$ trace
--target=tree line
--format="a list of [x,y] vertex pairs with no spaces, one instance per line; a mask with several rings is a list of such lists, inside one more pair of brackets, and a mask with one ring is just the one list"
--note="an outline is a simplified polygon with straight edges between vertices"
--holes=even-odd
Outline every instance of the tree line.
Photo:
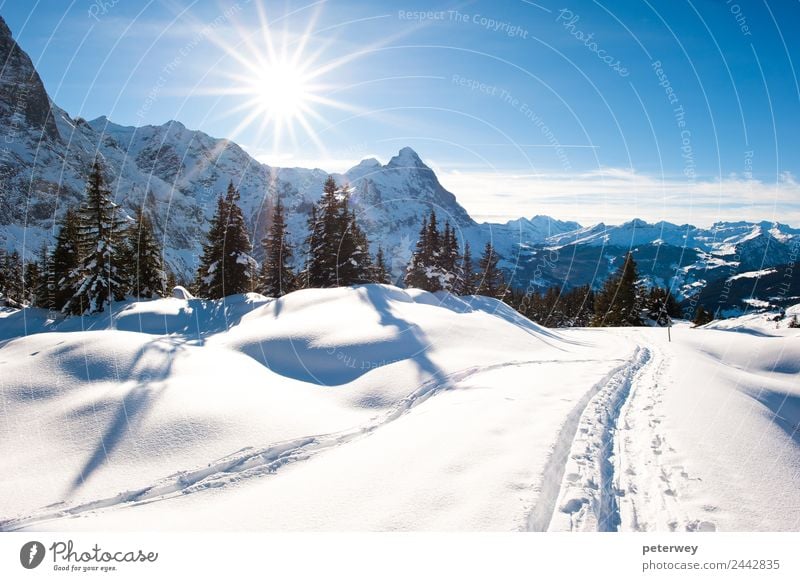
[[24,263],[17,252],[0,254],[0,294],[7,303],[17,306],[34,306],[68,314],[98,313],[113,300],[122,300],[127,296],[139,299],[165,296],[167,282],[161,248],[155,236],[151,220],[141,208],[137,209],[132,219],[124,219],[106,184],[99,161],[95,161],[88,175],[85,199],[79,208],[68,208],[61,219],[53,248],[44,245],[38,250],[36,260]]
[[670,324],[671,320],[684,317],[682,309],[670,291],[657,286],[648,288],[638,274],[638,268],[632,253],[628,252],[618,270],[604,281],[600,289],[595,291],[588,285],[568,289],[555,286],[542,291],[524,292],[512,288],[508,298],[509,304],[531,320],[548,327],[605,327],[644,326],[649,321],[662,326]]
[[[239,193],[231,182],[225,194],[218,197],[194,281],[187,286],[199,297],[213,299],[253,291],[275,298],[303,288],[326,288],[368,283],[393,283],[382,247],[372,257],[368,240],[350,203],[350,191],[328,176],[320,200],[311,205],[303,247],[295,249],[290,241],[285,210],[281,196],[277,194],[267,230],[261,242],[263,261],[256,262],[246,221],[239,204]],[[52,252],[46,245],[39,250],[37,259],[24,264],[19,254],[0,251],[0,296],[13,305],[43,307],[69,315],[99,312],[112,301],[127,298],[144,299],[164,297],[174,284],[174,276],[166,270],[162,247],[145,210],[139,207],[132,218],[123,218],[106,184],[101,165],[97,159],[89,172],[84,202],[78,209],[68,208],[61,220]],[[643,286],[632,253],[627,254],[619,270],[596,291],[588,285],[571,289],[553,287],[542,291],[524,292],[505,280],[499,256],[491,242],[486,243],[476,264],[468,241],[460,246],[455,227],[446,221],[442,228],[434,210],[424,218],[414,250],[402,280],[404,285],[433,292],[444,291],[464,296],[476,294],[500,299],[535,322],[552,327],[598,326],[640,326],[648,319],[662,325],[683,315],[677,302],[667,289]],[[708,315],[699,308],[695,323],[704,324]]]

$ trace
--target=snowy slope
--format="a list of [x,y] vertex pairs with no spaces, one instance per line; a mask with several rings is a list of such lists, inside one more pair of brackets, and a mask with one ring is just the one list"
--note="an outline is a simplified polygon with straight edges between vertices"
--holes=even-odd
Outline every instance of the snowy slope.
[[[561,430],[577,406],[633,348],[624,342],[608,348],[564,338],[527,321],[497,301],[480,297],[461,299],[370,284],[365,287],[296,292],[276,301],[242,296],[227,313],[197,311],[197,302],[172,299],[128,305],[113,317],[114,330],[97,318],[92,331],[49,330],[53,324],[39,324],[42,332],[6,340],[0,348],[3,403],[0,430],[0,469],[11,476],[0,484],[0,513],[4,529],[39,523],[42,527],[99,526],[93,518],[121,518],[110,527],[129,527],[128,513],[143,527],[269,529],[523,529],[538,496],[552,446],[570,434]],[[202,325],[182,331],[180,317],[195,315]],[[150,514],[147,501],[171,497],[169,503],[154,503]],[[114,508],[136,505],[140,515]],[[87,516],[78,521],[57,519],[72,514]],[[558,385],[543,379],[559,374]]]
[[0,484],[0,529],[79,530],[583,530],[664,531],[799,530],[796,512],[784,509],[800,501],[796,478],[800,467],[798,360],[800,331],[743,318],[737,326],[696,329],[679,323],[668,343],[666,329],[577,329],[556,333],[539,327],[494,300],[477,297],[460,298],[379,285],[352,288],[300,291],[277,300],[247,294],[224,302],[172,299],[124,304],[111,316],[53,322],[29,311],[27,333],[19,323],[26,311],[6,312],[0,321],[5,338],[0,345],[0,468],[7,476]]

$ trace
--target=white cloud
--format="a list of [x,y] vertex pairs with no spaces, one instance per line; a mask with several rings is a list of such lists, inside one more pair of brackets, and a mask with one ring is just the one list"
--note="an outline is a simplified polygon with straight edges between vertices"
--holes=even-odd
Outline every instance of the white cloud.
[[442,184],[455,194],[468,211],[478,220],[499,221],[545,213],[557,218],[574,220],[587,224],[599,222],[618,223],[637,217],[652,221],[661,220],[707,226],[718,220],[775,220],[800,226],[800,185],[791,173],[783,173],[772,183],[730,175],[721,179],[692,181],[675,177],[657,177],[622,168],[601,168],[587,172],[572,174],[557,173],[547,174],[461,171],[445,170],[438,174]]

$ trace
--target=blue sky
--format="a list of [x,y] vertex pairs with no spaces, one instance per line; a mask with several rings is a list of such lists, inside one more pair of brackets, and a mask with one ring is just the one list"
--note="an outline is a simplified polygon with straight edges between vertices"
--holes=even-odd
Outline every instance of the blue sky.
[[[217,137],[230,137],[267,164],[343,170],[367,156],[386,161],[402,146],[412,146],[475,217],[492,221],[543,213],[582,222],[618,222],[636,217],[702,224],[734,219],[774,219],[800,225],[800,157],[797,146],[800,129],[800,41],[793,27],[800,19],[800,2],[707,0],[664,2],[523,1],[491,2],[258,2],[131,2],[108,0],[89,2],[3,2],[0,10],[21,46],[31,55],[52,98],[72,115],[91,119],[104,114],[121,125],[161,124],[173,118]],[[277,140],[274,120],[264,126],[249,77],[268,56],[265,28],[279,51],[283,43],[308,75],[305,126],[296,117],[283,119],[283,131]]]

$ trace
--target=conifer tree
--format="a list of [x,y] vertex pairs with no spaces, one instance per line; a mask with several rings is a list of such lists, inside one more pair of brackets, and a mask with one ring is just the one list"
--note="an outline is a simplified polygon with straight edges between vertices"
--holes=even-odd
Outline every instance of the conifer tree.
[[316,206],[307,241],[308,251],[308,260],[306,268],[308,281],[307,286],[315,288],[327,288],[337,286],[337,265],[340,240],[338,236],[341,224],[340,215],[341,205],[337,195],[337,186],[332,176],[328,176],[323,188],[323,195]]
[[61,312],[73,294],[73,287],[79,275],[80,253],[80,241],[79,220],[76,212],[69,207],[62,218],[54,249],[50,261],[50,275],[52,282],[52,301],[49,307],[54,310]]
[[391,284],[391,277],[388,268],[386,264],[383,250],[381,246],[379,246],[376,255],[372,272],[372,281],[381,284]]
[[459,264],[457,285],[455,293],[464,296],[475,294],[477,287],[477,279],[474,267],[469,241],[465,242],[464,252]]
[[460,271],[459,266],[460,259],[458,242],[454,228],[450,226],[449,222],[446,222],[442,242],[442,256],[440,261],[442,270],[442,285],[444,289],[450,292],[457,292],[459,284]]
[[413,252],[404,278],[404,282],[407,287],[425,288],[427,281],[426,273],[425,269],[427,257],[427,240],[426,236],[428,227],[427,216],[423,220],[419,235],[414,252]]
[[250,255],[252,248],[245,219],[238,204],[240,195],[231,182],[228,187],[225,201],[228,219],[224,243],[222,264],[225,296],[249,292],[252,288],[252,274],[256,265],[255,261]]
[[703,305],[699,305],[695,313],[695,316],[692,322],[697,327],[704,325],[713,321],[714,319],[713,314],[706,310]]
[[196,287],[199,295],[207,298],[218,299],[226,296],[248,292],[251,287],[251,276],[254,266],[254,261],[250,255],[251,247],[245,220],[238,203],[240,195],[231,181],[224,197],[220,196],[217,202],[217,209],[211,223],[197,275]]
[[498,266],[500,257],[496,252],[491,242],[487,242],[482,256],[479,262],[479,280],[476,292],[477,294],[496,298],[503,298],[506,292],[504,277]]
[[23,295],[23,301],[26,305],[39,307],[37,299],[38,295],[37,293],[42,283],[43,275],[38,262],[31,261],[24,264]]
[[38,252],[37,259],[38,257],[39,283],[33,290],[33,301],[36,307],[47,309],[54,309],[54,281],[52,265],[52,255],[46,243],[43,243]]
[[137,208],[135,212],[134,221],[127,230],[129,263],[127,269],[129,280],[129,292],[138,299],[162,297],[166,295],[166,276],[163,265],[162,250],[156,238],[151,221],[141,208]]
[[7,253],[4,248],[0,247],[0,301],[3,301],[5,299],[7,290],[7,281],[8,279],[6,271],[6,257]]
[[322,238],[322,225],[319,219],[316,204],[313,204],[307,222],[307,227],[308,233],[304,243],[305,251],[305,264],[300,277],[300,286],[303,288],[314,288],[322,279],[322,273],[323,265],[322,261],[317,258],[317,253],[321,251],[320,247]]
[[103,175],[101,165],[98,158],[93,164],[87,184],[86,198],[78,213],[79,222],[78,226],[81,258],[76,275],[72,282],[73,293],[63,308],[66,313],[77,314],[102,312],[105,306],[113,300],[120,300],[124,298],[125,282],[118,268],[121,232],[124,222],[120,219],[117,205],[112,200]]
[[306,240],[307,258],[303,276],[308,287],[323,288],[351,285],[370,281],[372,274],[372,262],[367,238],[349,207],[349,194],[346,190],[340,191],[333,178],[329,176],[324,185],[322,197],[312,210],[309,222],[309,233]]
[[0,276],[0,297],[12,306],[20,307],[25,304],[25,290],[23,278],[23,266],[21,258],[17,250],[10,253],[5,252],[1,255],[0,270],[3,273]]
[[259,276],[257,291],[266,296],[275,297],[280,297],[290,292],[294,284],[294,275],[289,265],[293,253],[288,238],[288,234],[283,207],[280,196],[278,194],[272,213],[272,220],[266,236],[262,241],[262,245],[264,252],[264,258]]
[[681,309],[671,292],[667,289],[659,287],[653,287],[647,294],[645,301],[645,306],[647,317],[662,326],[669,324],[671,318],[681,318],[683,314]]
[[418,241],[406,271],[405,280],[406,286],[411,286],[432,292],[443,290],[453,291],[457,284],[458,246],[454,231],[447,222],[444,232],[439,232],[437,217],[433,210],[423,222]]
[[367,282],[371,281],[372,263],[366,236],[358,224],[354,213],[349,210],[349,193],[344,191],[339,202],[339,210],[335,235],[338,240],[338,244],[336,248],[336,286],[346,286]]
[[629,326],[639,326],[643,324],[640,314],[641,307],[640,292],[638,285],[638,270],[632,254],[628,252],[622,265],[617,273],[606,280],[601,289],[596,295],[594,309],[593,326],[612,326],[616,327]]
[[206,241],[203,245],[203,252],[197,274],[195,288],[198,296],[208,298],[220,298],[224,296],[224,289],[222,273],[222,261],[226,228],[228,220],[228,211],[224,196],[219,195],[217,199],[217,207],[210,226]]

